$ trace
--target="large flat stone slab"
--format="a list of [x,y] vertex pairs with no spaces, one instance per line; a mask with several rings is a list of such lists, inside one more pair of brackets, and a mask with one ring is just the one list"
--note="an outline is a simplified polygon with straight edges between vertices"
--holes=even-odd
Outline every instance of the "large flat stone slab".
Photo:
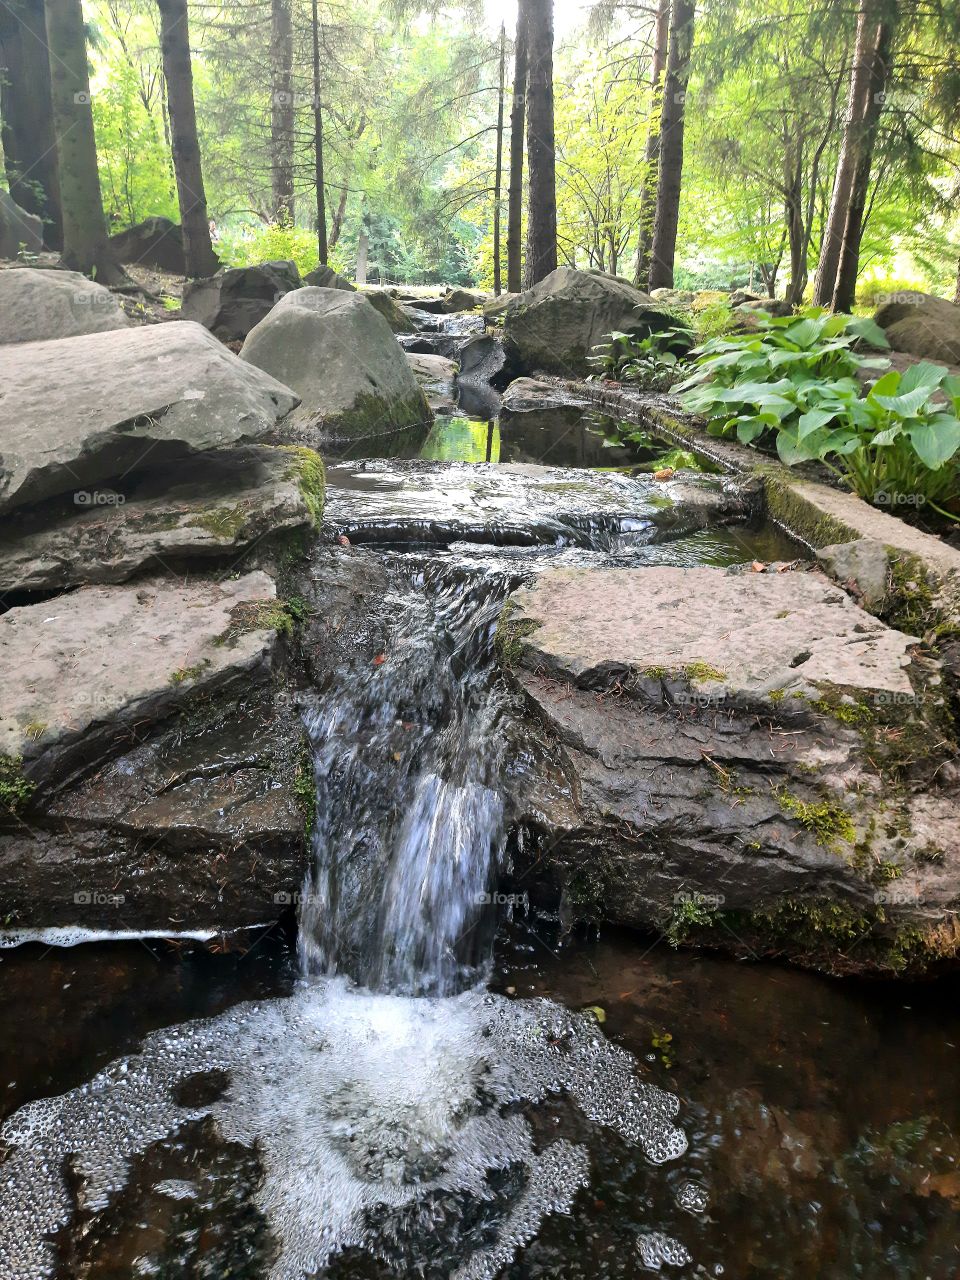
[[235,555],[267,536],[309,526],[317,520],[322,503],[322,462],[311,451],[251,446],[242,449],[204,454],[186,466],[180,461],[143,476],[130,476],[121,490],[93,490],[79,506],[71,497],[54,500],[23,512],[15,511],[0,521],[0,592],[48,590],[80,585],[121,582],[141,571],[163,568],[179,571],[185,561],[203,561]]
[[525,633],[520,641],[525,663],[559,671],[583,684],[615,668],[643,677],[685,673],[693,684],[743,700],[767,699],[793,692],[816,696],[818,690],[913,697],[913,688],[907,674],[913,638],[892,629],[857,607],[847,595],[818,573],[728,573],[716,568],[662,568],[631,570],[559,570],[540,575],[532,585],[514,594],[510,624]]
[[129,586],[88,587],[44,603],[10,610],[0,618],[0,761],[9,775],[18,770],[33,784],[62,783],[75,760],[88,765],[103,755],[109,744],[138,724],[147,725],[186,700],[267,669],[277,635],[271,612],[277,594],[271,578],[258,570],[235,580],[179,582],[158,577]]
[[682,942],[721,947],[743,956],[778,955],[837,973],[926,971],[960,954],[960,779],[938,667],[909,638],[865,612],[818,572],[654,568],[549,571],[513,595],[500,624],[500,651],[525,697],[513,777],[514,819],[532,834],[517,869],[522,890],[546,878],[561,888],[563,919],[609,919]]
[[118,482],[129,472],[213,449],[222,449],[257,440],[273,428],[298,403],[295,393],[262,371],[237,359],[199,324],[179,323],[109,331],[56,341],[0,347],[0,513],[61,493],[84,491],[100,481]]

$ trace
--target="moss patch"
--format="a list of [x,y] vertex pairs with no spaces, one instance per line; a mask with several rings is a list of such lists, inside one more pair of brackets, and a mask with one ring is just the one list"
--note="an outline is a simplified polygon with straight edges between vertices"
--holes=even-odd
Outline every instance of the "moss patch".
[[199,662],[187,668],[178,669],[171,674],[170,683],[176,685],[195,680],[210,666],[210,659],[204,659]]
[[850,817],[842,807],[830,801],[810,802],[802,800],[781,788],[775,791],[780,805],[784,812],[799,822],[804,828],[812,833],[819,844],[834,852],[839,852],[841,843],[853,844],[856,838],[856,830]]
[[522,656],[523,640],[540,628],[542,624],[533,619],[518,619],[512,616],[516,611],[516,606],[512,600],[508,600],[504,606],[497,623],[494,640],[495,651],[502,666],[512,668],[518,664]]
[[288,445],[280,447],[292,456],[293,465],[289,474],[291,478],[297,478],[301,494],[313,525],[318,528],[322,520],[325,501],[325,471],[322,459],[314,450],[303,446]]
[[246,511],[243,505],[239,503],[232,507],[221,507],[206,511],[187,521],[187,527],[197,527],[205,529],[219,539],[226,541],[234,541],[246,522]]

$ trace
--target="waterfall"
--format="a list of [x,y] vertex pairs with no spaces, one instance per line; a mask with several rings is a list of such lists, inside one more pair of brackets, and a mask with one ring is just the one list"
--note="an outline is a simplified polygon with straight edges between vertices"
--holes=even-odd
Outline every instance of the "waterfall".
[[504,839],[503,805],[498,790],[502,753],[502,694],[492,673],[492,633],[509,584],[500,574],[468,578],[449,565],[433,564],[423,571],[403,573],[389,605],[395,621],[383,654],[349,661],[307,714],[306,725],[313,751],[318,804],[312,858],[300,901],[300,958],[305,974],[345,973],[364,986],[406,994],[449,994],[478,979],[489,954],[497,917],[490,905]]

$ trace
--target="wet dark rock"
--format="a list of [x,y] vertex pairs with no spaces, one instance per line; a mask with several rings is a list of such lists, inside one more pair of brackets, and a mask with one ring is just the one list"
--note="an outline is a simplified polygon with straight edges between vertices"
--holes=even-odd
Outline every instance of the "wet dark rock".
[[736,487],[690,473],[667,481],[536,465],[441,464],[424,462],[370,461],[329,467],[325,523],[354,542],[448,544],[459,540],[499,545],[604,547],[648,543],[712,525],[745,521],[751,509],[751,500]]
[[488,385],[502,391],[510,382],[514,372],[512,363],[502,341],[491,334],[479,334],[468,339],[459,349],[460,379]]
[[228,268],[207,279],[187,282],[183,292],[181,315],[183,319],[197,321],[225,342],[241,341],[272,309],[283,296],[303,286],[295,262],[281,260],[247,267]]
[[180,461],[124,477],[121,493],[108,488],[83,496],[91,500],[78,505],[71,494],[0,518],[0,588],[5,592],[43,591],[85,584],[118,583],[143,570],[180,567],[187,561],[205,563],[230,558],[269,536],[306,528],[318,519],[322,503],[322,463],[297,450],[252,446],[243,449],[211,452],[192,460],[188,470]]
[[932,780],[953,749],[935,728],[943,709],[937,668],[916,656],[912,640],[859,610],[843,593],[816,573],[730,574],[716,569],[560,571],[544,574],[512,598],[501,624],[501,648],[527,701],[528,715],[518,738],[527,765],[515,774],[516,817],[540,836],[524,869],[533,879],[548,871],[562,888],[564,918],[608,919],[746,955],[778,954],[836,972],[923,969],[954,956],[960,946],[957,920],[960,796]]
[[168,218],[155,216],[146,219],[110,237],[110,246],[116,260],[122,263],[156,267],[182,276],[186,271],[181,227]]
[[411,369],[423,390],[431,409],[435,411],[451,412],[455,411],[455,384],[457,376],[457,365],[455,361],[440,356],[407,351],[406,357]]

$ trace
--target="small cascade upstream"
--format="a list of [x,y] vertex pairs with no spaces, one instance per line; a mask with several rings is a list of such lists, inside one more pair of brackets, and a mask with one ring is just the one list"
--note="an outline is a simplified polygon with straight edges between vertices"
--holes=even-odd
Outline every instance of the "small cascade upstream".
[[345,668],[305,718],[314,754],[318,814],[313,837],[313,864],[301,895],[299,949],[305,974],[345,973],[366,987],[409,994],[450,994],[478,976],[489,955],[495,919],[488,906],[504,840],[503,805],[497,787],[503,744],[498,729],[503,699],[491,675],[493,631],[507,591],[507,580],[494,574],[468,580],[452,566],[441,565],[399,588],[390,605],[397,622],[386,651],[373,662],[361,659]]

